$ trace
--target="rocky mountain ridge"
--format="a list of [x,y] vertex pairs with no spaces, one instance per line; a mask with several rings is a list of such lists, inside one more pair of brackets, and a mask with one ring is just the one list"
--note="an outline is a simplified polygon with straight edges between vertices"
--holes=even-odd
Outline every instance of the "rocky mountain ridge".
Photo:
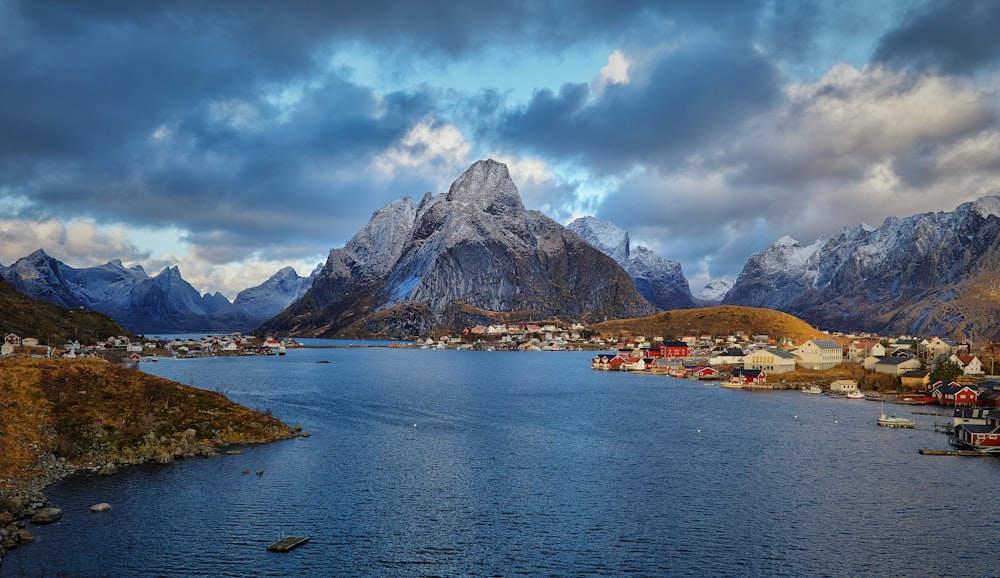
[[184,280],[177,266],[167,268],[151,278],[141,266],[127,268],[117,259],[96,267],[73,268],[50,256],[40,249],[6,267],[0,267],[0,276],[19,292],[29,297],[55,305],[71,308],[83,308],[106,314],[133,333],[178,333],[208,331],[248,331],[279,312],[305,292],[313,277],[300,278],[291,268],[283,269],[259,286],[242,291],[232,303],[220,293],[202,295]]
[[643,316],[655,312],[622,268],[575,233],[536,211],[526,211],[505,164],[490,160],[476,162],[453,183],[446,195],[426,194],[417,206],[406,196],[375,212],[370,222],[342,249],[334,249],[306,295],[260,329],[265,332],[323,336],[371,333],[397,337],[422,335],[434,328],[462,328],[503,318],[514,320],[559,317],[581,320]]
[[1000,333],[994,313],[999,302],[997,274],[1000,270],[1000,197],[990,196],[959,205],[953,212],[921,213],[907,218],[888,217],[878,228],[866,226],[847,227],[829,239],[820,238],[806,247],[789,237],[782,237],[765,251],[752,255],[722,303],[774,309],[792,314],[820,326],[899,334],[944,335],[995,339]]
[[685,309],[697,307],[687,280],[678,261],[664,259],[649,249],[640,245],[632,249],[628,233],[609,221],[604,221],[588,216],[579,218],[570,223],[567,227],[576,232],[598,249],[616,261],[633,279],[639,292],[652,304],[662,310]]

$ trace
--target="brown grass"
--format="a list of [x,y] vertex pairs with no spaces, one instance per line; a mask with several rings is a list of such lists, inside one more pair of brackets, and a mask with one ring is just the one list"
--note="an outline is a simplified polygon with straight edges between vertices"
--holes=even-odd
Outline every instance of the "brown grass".
[[787,338],[798,344],[811,339],[831,339],[831,337],[797,318],[788,314],[772,310],[737,306],[717,306],[705,308],[684,310],[674,310],[643,318],[607,321],[590,327],[605,337],[631,335],[642,335],[646,337],[661,336],[668,340],[681,338],[682,336],[708,334],[715,336],[726,336],[742,331],[751,336],[766,334],[772,339]]
[[273,417],[235,404],[218,393],[197,389],[97,359],[66,359],[13,358],[0,360],[0,479],[22,479],[35,475],[41,454],[52,452],[78,466],[142,446],[146,435],[167,436],[190,429],[197,431],[199,442],[208,445],[260,442],[291,436],[290,429]]

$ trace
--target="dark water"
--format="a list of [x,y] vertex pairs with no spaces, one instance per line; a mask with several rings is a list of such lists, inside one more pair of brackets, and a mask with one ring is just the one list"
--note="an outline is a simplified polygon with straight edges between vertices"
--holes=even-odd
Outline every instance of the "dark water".
[[[743,392],[687,381],[589,370],[590,353],[494,353],[358,348],[294,350],[284,357],[164,361],[143,366],[147,371],[206,389],[220,390],[246,406],[269,410],[288,423],[300,423],[313,437],[245,448],[243,454],[184,460],[165,466],[136,467],[110,477],[76,476],[48,489],[47,496],[66,513],[58,525],[31,528],[39,542],[8,553],[0,572],[4,576],[308,576],[996,576],[1000,566],[990,546],[1000,529],[1000,502],[991,495],[1000,475],[1000,462],[992,458],[919,456],[920,447],[947,448],[945,435],[933,432],[933,417],[917,416],[916,430],[889,430],[875,426],[878,404],[785,392]],[[285,534],[308,534],[312,541],[285,555],[266,552],[266,545]],[[91,514],[88,506],[105,500],[113,505],[109,513]]]

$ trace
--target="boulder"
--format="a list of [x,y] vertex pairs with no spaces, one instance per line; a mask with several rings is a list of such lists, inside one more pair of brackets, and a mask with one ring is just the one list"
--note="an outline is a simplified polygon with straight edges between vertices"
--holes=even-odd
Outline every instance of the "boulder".
[[50,524],[56,522],[61,519],[63,512],[60,508],[48,507],[42,509],[32,516],[31,521],[32,523],[37,525]]
[[90,509],[91,512],[108,512],[111,508],[110,503],[103,502],[91,506]]

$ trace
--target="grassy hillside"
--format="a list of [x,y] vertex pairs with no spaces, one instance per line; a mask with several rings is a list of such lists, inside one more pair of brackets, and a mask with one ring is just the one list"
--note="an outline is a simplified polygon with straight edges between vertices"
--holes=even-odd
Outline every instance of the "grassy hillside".
[[128,334],[115,321],[103,314],[82,309],[75,309],[59,307],[37,301],[19,293],[4,280],[0,278],[0,335],[14,333],[22,337],[36,337],[42,345],[60,346],[70,339],[76,339],[83,343],[115,336]]
[[716,336],[723,336],[742,331],[750,335],[766,334],[772,338],[788,337],[796,344],[812,339],[830,339],[827,335],[794,316],[773,310],[734,306],[716,306],[706,308],[670,311],[644,318],[607,321],[590,327],[602,335],[607,336],[625,335],[661,336],[667,339],[678,339],[685,335],[710,334]]
[[235,404],[218,393],[197,389],[97,359],[74,359],[12,358],[0,360],[0,486],[38,475],[43,454],[53,453],[78,467],[128,464],[149,461],[168,461],[173,457],[223,444],[261,442],[293,437],[293,431],[273,417]]

